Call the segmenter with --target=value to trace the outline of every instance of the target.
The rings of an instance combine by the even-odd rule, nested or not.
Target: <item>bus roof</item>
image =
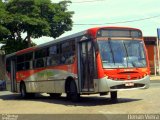
[[[49,45],[59,42],[73,38],[84,35],[88,33],[89,34],[91,34],[95,37],[97,33],[97,30],[102,29],[125,29],[140,30],[136,28],[126,27],[119,27],[115,26],[117,27],[113,26],[106,26],[104,27],[96,27],[88,29],[84,31],[79,32],[71,35],[69,35],[65,37],[60,38],[55,40],[53,40],[49,42],[42,44],[32,47],[21,50],[10,54],[6,55],[6,57],[10,57],[16,55],[18,55],[29,52],[30,51],[36,50],[37,49],[42,48]]]
[[[87,32],[85,31],[81,31],[83,32],[76,33],[68,36],[53,40],[49,42],[42,44],[32,47],[27,48],[22,50],[20,50],[16,52],[6,55],[6,58],[9,57],[16,55],[21,55],[19,54],[27,53],[27,52],[36,50],[40,48],[42,48],[49,45],[59,42],[70,39],[76,37],[83,35]]]

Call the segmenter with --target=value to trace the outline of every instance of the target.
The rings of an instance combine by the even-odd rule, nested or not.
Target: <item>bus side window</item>
[[[75,42],[74,41],[71,41],[61,44],[61,64],[72,64],[74,62],[75,50]]]
[[[39,68],[47,66],[46,65],[46,59],[48,56],[48,50],[47,52],[48,48],[43,48],[43,49],[36,51],[35,52],[35,59],[33,63],[33,67],[35,68]]]
[[[31,64],[33,61],[33,52],[31,52],[26,54],[25,55],[25,69],[28,70],[33,68],[32,64]]]
[[[46,48],[39,50],[35,52],[35,59],[43,58],[48,56],[47,53],[47,48]]]
[[[25,63],[18,63],[17,66],[17,71],[25,70]]]
[[[32,52],[25,54],[25,61],[31,61],[33,58],[33,52]]]
[[[41,59],[36,60],[36,64],[35,67],[38,68],[44,67],[45,66],[44,62],[45,63],[43,58]]]
[[[47,66],[54,66],[59,64],[59,48],[58,44],[56,45],[54,45],[49,48],[49,57],[47,59]]]
[[[17,57],[17,63],[21,63],[25,61],[25,56],[24,55],[20,55],[18,56]]]
[[[25,70],[25,55],[24,54],[22,55],[17,56],[17,61],[16,65],[17,71]]]

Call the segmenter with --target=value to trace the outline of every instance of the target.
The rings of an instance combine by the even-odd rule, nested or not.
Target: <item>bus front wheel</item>
[[[110,91],[111,101],[117,101],[117,91],[112,91],[111,93]]]
[[[68,98],[73,102],[78,102],[80,98],[80,94],[78,93],[76,83],[73,81],[71,81],[69,85],[69,91],[67,93],[67,98]]]

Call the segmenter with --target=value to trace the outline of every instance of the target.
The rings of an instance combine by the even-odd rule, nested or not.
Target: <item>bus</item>
[[[6,56],[6,79],[7,89],[12,92],[20,93],[23,98],[36,95],[34,93],[48,93],[52,97],[59,97],[63,93],[65,93],[67,98],[68,98],[72,101],[76,101],[79,100],[80,95],[90,94],[94,94],[105,95],[110,94],[111,100],[117,100],[117,91],[126,90],[144,89],[149,88],[150,78],[150,71],[148,57],[147,52],[145,47],[141,30],[136,28],[124,27],[107,27],[97,27],[88,29],[84,31],[43,44],[39,45],[15,52]]]

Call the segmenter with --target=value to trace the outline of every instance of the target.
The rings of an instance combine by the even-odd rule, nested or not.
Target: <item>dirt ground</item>
[[[124,91],[118,92],[118,96],[119,98],[117,103],[112,103],[109,96],[102,96],[96,95],[86,96],[82,96],[80,102],[76,103],[72,103],[72,102],[67,100],[65,96],[65,95],[57,99],[50,98],[47,94],[38,95],[34,98],[25,100],[21,98],[19,94],[14,94],[7,91],[0,92],[0,113],[3,114],[56,114],[142,114],[140,113],[147,114],[160,114],[160,103],[159,105],[160,95],[159,93],[160,89],[160,82],[155,82],[151,83],[151,87],[148,89],[142,90]]]

